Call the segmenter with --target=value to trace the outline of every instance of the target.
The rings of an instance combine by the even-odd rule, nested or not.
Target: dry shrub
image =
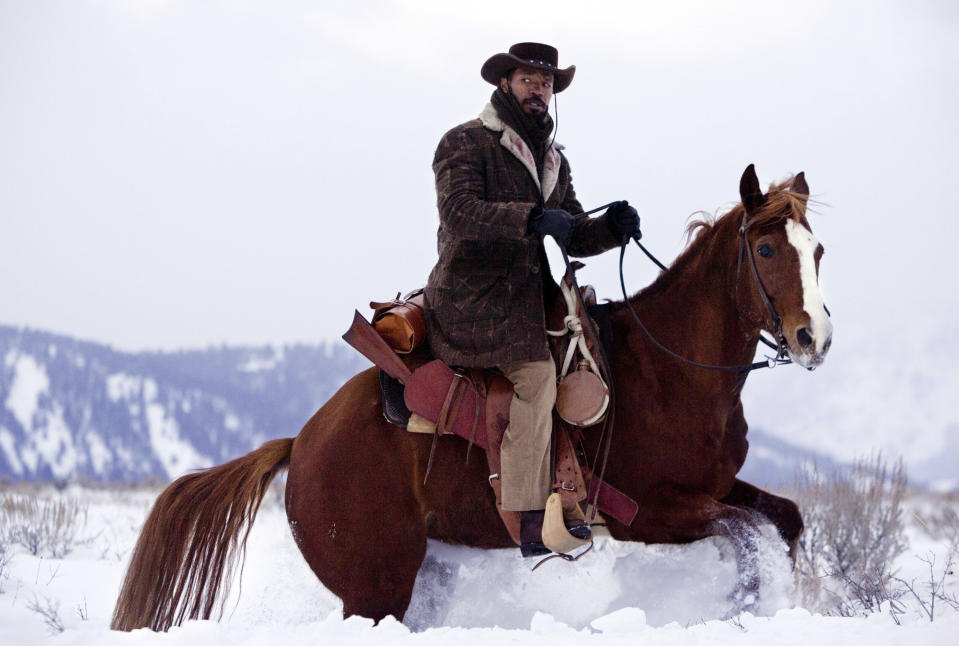
[[[949,577],[953,576],[957,558],[956,544],[952,544],[947,552],[945,563],[941,568],[937,568],[936,555],[930,551],[926,555],[917,557],[926,564],[928,573],[925,580],[917,583],[917,579],[907,580],[898,577],[894,578],[895,582],[901,585],[903,590],[909,594],[919,606],[923,615],[928,618],[930,622],[935,620],[937,607],[945,605],[955,611],[959,611],[959,595],[948,589]]]
[[[68,554],[78,545],[84,542],[79,536],[87,521],[87,505],[75,499],[43,499],[33,495],[7,493],[0,498],[0,543],[4,543],[8,546],[15,544],[22,546],[32,555],[56,558],[62,558]]]
[[[959,515],[956,510],[959,503],[959,494],[954,492],[947,494],[926,494],[926,510],[913,512],[914,517],[918,524],[929,537],[947,546],[942,559],[937,559],[936,552],[930,551],[915,557],[926,565],[926,577],[907,580],[896,576],[895,581],[907,592],[909,597],[918,607],[922,616],[934,621],[937,609],[944,606],[959,612],[959,596],[953,584],[956,567],[959,562]]]
[[[904,533],[902,503],[907,481],[902,460],[889,467],[879,453],[872,457],[858,459],[849,470],[833,470],[825,474],[814,464],[797,474],[794,498],[799,506],[805,523],[805,530],[800,540],[797,568],[803,604],[810,608],[831,614],[850,615],[881,611],[884,607],[895,613],[903,591],[891,589],[892,563],[905,551],[907,544]]]
[[[8,551],[4,537],[0,534],[0,593],[4,593],[4,583],[9,576],[5,571],[13,555]]]
[[[931,538],[948,543],[953,551],[959,551],[959,513],[955,510],[957,502],[954,495],[937,496],[935,509],[928,511],[915,513],[915,517],[921,527]]]
[[[65,629],[63,622],[59,614],[60,602],[45,596],[41,599],[35,596],[32,601],[28,602],[26,607],[30,610],[40,615],[43,620],[46,627],[51,635],[63,633]]]

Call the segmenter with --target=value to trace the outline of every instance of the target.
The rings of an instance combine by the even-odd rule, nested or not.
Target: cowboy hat
[[[575,72],[574,64],[565,69],[558,69],[558,51],[553,47],[544,44],[528,42],[515,44],[510,48],[508,53],[500,53],[493,56],[486,61],[482,67],[481,72],[482,79],[498,87],[501,78],[505,78],[508,72],[518,67],[526,67],[551,72],[554,77],[554,93],[558,93],[568,87],[571,82]]]

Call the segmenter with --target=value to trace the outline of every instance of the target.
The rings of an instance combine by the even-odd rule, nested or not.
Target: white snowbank
[[[131,547],[156,493],[70,490],[60,495],[79,495],[90,502],[87,542],[64,560],[41,559],[17,552],[8,568],[9,578],[0,578],[0,644],[32,646],[48,639],[58,645],[161,645],[236,646],[268,644],[456,644],[460,646],[499,644],[608,644],[654,645],[750,644],[874,646],[881,644],[953,644],[959,631],[959,614],[943,607],[933,623],[910,611],[898,627],[886,613],[863,618],[823,617],[793,606],[792,576],[781,546],[769,529],[762,540],[763,585],[759,616],[746,614],[724,620],[735,571],[731,550],[718,539],[685,546],[652,546],[620,543],[601,536],[595,549],[573,565],[555,559],[531,573],[533,561],[520,558],[517,550],[484,551],[431,543],[405,625],[390,618],[375,627],[363,618],[342,619],[340,602],[320,585],[293,544],[279,497],[272,490],[251,535],[242,586],[236,580],[222,621],[192,621],[163,635],[144,630],[116,634],[107,627]],[[27,607],[34,601],[57,603],[65,631],[51,639],[40,615]],[[902,558],[905,576],[921,576],[924,566],[912,552]],[[912,536],[916,549],[942,549],[934,540]]]

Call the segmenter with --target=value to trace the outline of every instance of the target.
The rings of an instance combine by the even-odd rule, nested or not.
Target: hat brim
[[[564,69],[555,68],[550,65],[522,59],[508,53],[500,53],[489,58],[481,68],[481,75],[483,79],[495,86],[499,86],[500,79],[505,78],[510,70],[520,67],[536,69],[551,72],[554,77],[553,93],[560,93],[569,86],[575,73],[575,64]]]

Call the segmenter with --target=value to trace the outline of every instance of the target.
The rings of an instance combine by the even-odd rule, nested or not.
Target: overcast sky
[[[647,244],[667,261],[681,249],[685,220],[694,210],[722,211],[736,198],[740,172],[753,161],[764,184],[804,169],[813,193],[830,206],[811,223],[827,250],[822,281],[838,327],[860,315],[886,319],[884,330],[918,306],[926,317],[945,318],[956,309],[954,195],[957,150],[959,5],[952,2],[547,2],[213,2],[102,0],[63,2],[2,0],[0,18],[0,322],[49,329],[132,349],[194,347],[212,344],[308,341],[338,337],[350,322],[352,309],[422,285],[435,259],[436,211],[430,163],[437,141],[447,129],[478,114],[492,90],[478,75],[484,59],[524,39],[556,44],[562,66],[577,64],[576,80],[559,98],[559,140],[566,145],[578,194],[586,207],[627,198],[640,209]],[[618,296],[614,256],[590,261],[584,280],[597,284],[602,296]],[[638,290],[655,276],[653,268],[636,254],[629,267],[629,288]]]

